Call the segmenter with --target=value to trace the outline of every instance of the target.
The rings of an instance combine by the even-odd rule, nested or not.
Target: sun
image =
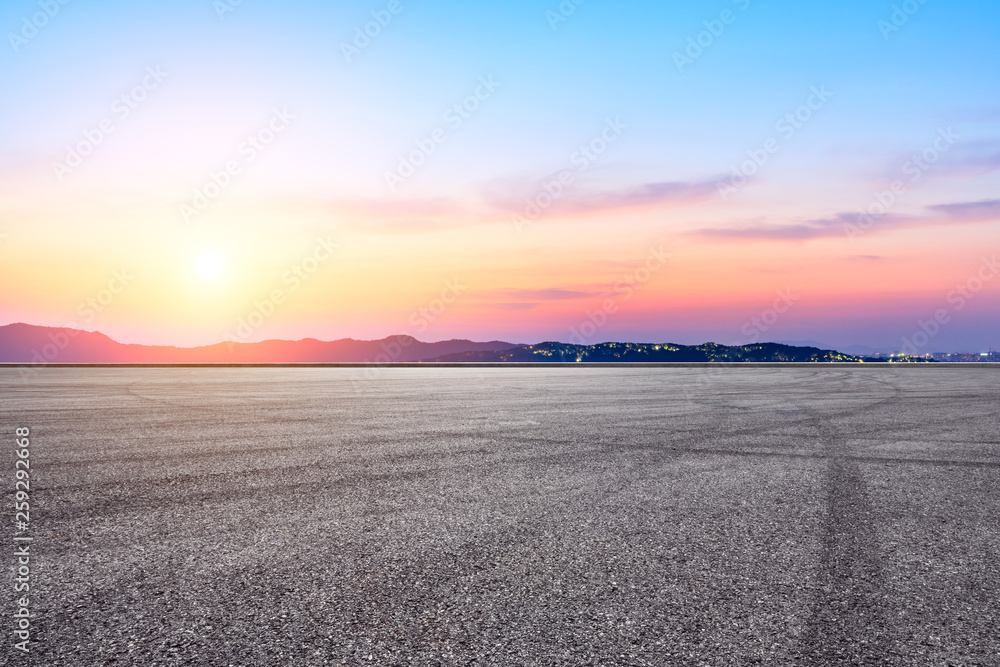
[[[198,257],[197,264],[197,270],[199,275],[206,280],[215,280],[223,274],[224,264],[222,257],[213,252],[205,252]]]

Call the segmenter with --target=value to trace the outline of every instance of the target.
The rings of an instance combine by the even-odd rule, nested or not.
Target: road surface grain
[[[689,368],[67,369],[0,369],[0,421],[12,446],[15,427],[31,427],[32,640],[30,656],[19,655],[7,631],[0,663],[42,665],[1000,665],[1000,372],[990,369],[824,367],[818,368]],[[13,522],[13,447],[8,447],[5,504]],[[6,557],[5,608],[12,619],[14,557]]]

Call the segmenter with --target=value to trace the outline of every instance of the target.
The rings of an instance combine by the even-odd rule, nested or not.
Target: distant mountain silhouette
[[[478,342],[459,340],[425,343],[410,336],[400,335],[372,341],[345,339],[330,341],[304,339],[296,341],[270,340],[254,343],[222,343],[198,347],[152,346],[120,343],[99,332],[88,332],[74,329],[45,327],[19,323],[0,327],[0,363],[259,363],[396,362],[670,362],[886,362],[886,359],[864,358],[809,346],[800,347],[776,343],[759,343],[741,346],[728,346],[711,343],[694,346],[668,344],[605,343],[585,346],[554,342],[531,345],[519,345],[500,341]],[[923,359],[897,357],[895,361],[927,361]]]
[[[225,343],[189,348],[166,346],[152,346],[120,343],[99,332],[89,332],[73,329],[44,327],[18,323],[0,327],[0,362],[39,363],[256,363],[418,361],[450,354],[474,351],[493,351],[509,349],[518,345],[499,341],[481,342],[458,340],[426,343],[409,336],[391,336],[382,340],[364,341],[349,339],[326,341],[307,339],[296,341],[271,340],[254,343]]]
[[[809,339],[811,340],[784,340],[772,341],[776,343],[793,347],[814,347],[823,350],[834,349],[834,347],[818,341]]]
[[[516,347],[505,350],[489,351],[471,351],[446,355],[433,359],[439,362],[686,362],[861,362],[861,358],[812,347],[796,347],[774,343],[760,343],[742,346],[728,346],[711,343],[695,346],[663,344],[607,343],[584,346],[553,342]]]

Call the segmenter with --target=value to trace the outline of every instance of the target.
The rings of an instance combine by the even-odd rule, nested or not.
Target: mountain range
[[[280,363],[367,362],[771,362],[857,362],[873,360],[811,346],[794,346],[775,343],[758,343],[742,346],[727,346],[710,343],[694,346],[670,344],[604,343],[593,345],[576,345],[556,342],[522,345],[500,341],[478,342],[467,340],[452,340],[428,343],[403,334],[371,341],[348,339],[324,341],[309,338],[296,341],[270,340],[252,343],[228,342],[196,347],[155,346],[119,343],[102,333],[17,323],[0,327],[0,363],[86,363],[109,364],[135,363]]]
[[[430,343],[421,342],[410,336],[391,336],[381,340],[365,341],[350,339],[323,341],[309,338],[297,341],[269,340],[252,343],[226,342],[197,347],[152,346],[120,343],[99,332],[88,332],[74,329],[45,327],[18,323],[0,327],[0,362],[17,363],[257,363],[336,362],[408,362],[425,360],[456,353],[507,350],[518,345],[498,341],[480,342],[453,340]]]
[[[604,343],[585,346],[552,342],[535,345],[520,346],[504,350],[482,351],[468,351],[446,355],[431,360],[438,362],[593,362],[603,363],[730,362],[862,362],[862,358],[842,354],[832,350],[824,350],[814,347],[797,347],[775,343],[758,343],[742,346],[728,346],[710,343],[694,346],[671,344]]]

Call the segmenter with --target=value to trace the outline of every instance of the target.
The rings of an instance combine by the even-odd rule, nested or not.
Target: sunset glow
[[[404,333],[426,340],[489,338],[524,343],[568,339],[583,321],[603,321],[589,342],[818,341],[826,345],[893,349],[942,308],[950,319],[929,347],[943,350],[996,347],[1000,291],[996,256],[1000,227],[1000,7],[986,3],[925,3],[902,23],[890,2],[800,3],[581,3],[568,16],[556,1],[463,5],[437,1],[385,4],[184,1],[150,8],[143,3],[62,4],[42,28],[26,30],[38,3],[6,2],[0,16],[9,43],[0,60],[5,98],[0,136],[0,321],[97,329],[122,342],[192,345],[220,342],[254,311],[269,310],[245,340],[371,338]],[[133,277],[102,310],[80,308],[122,271]],[[754,324],[783,294],[789,305],[766,329]],[[440,313],[427,309],[450,288],[454,297]]]
[[[208,252],[201,255],[198,260],[198,272],[201,277],[210,280],[214,280],[218,278],[222,275],[224,264],[222,258],[217,254]]]

